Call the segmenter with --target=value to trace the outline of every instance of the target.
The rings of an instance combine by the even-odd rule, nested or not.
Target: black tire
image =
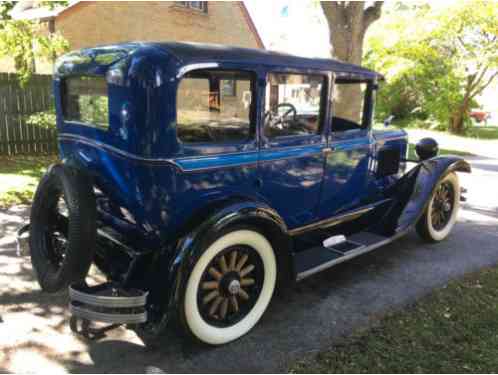
[[[72,283],[82,281],[86,276],[93,259],[96,245],[96,204],[92,185],[89,179],[76,169],[60,164],[52,165],[40,181],[36,191],[31,211],[30,242],[31,261],[40,286],[45,292],[56,292],[68,286]],[[59,208],[61,198],[67,212],[67,217],[60,213]]]

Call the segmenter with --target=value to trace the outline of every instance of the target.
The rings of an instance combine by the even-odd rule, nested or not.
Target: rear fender
[[[471,169],[470,164],[461,158],[456,156],[439,156],[421,162],[402,177],[398,181],[387,193],[389,198],[393,198],[393,203],[379,224],[375,226],[374,230],[379,233],[390,236],[398,232],[404,231],[415,224],[424,212],[437,185],[447,174],[456,171],[470,173]]]
[[[262,232],[271,243],[278,261],[279,273],[279,278],[287,280],[292,278],[293,274],[291,252],[292,243],[285,223],[279,215],[266,204],[255,201],[241,201],[235,202],[231,199],[206,218],[198,225],[183,231],[182,237],[174,244],[167,248],[159,261],[157,270],[158,276],[151,289],[156,289],[156,293],[151,291],[151,297],[157,300],[153,303],[160,308],[162,317],[163,325],[169,320],[170,315],[174,313],[179,303],[188,278],[197,260],[202,254],[210,243],[223,231],[231,227],[239,225],[247,225],[255,227]],[[282,270],[289,271],[284,273]]]

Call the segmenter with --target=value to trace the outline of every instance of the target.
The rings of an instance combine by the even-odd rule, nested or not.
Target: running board
[[[334,266],[348,260],[369,252],[389,243],[402,236],[405,232],[398,233],[391,237],[387,237],[368,232],[362,232],[349,236],[345,242],[339,243],[330,247],[317,246],[300,252],[294,255],[294,268],[296,271],[296,280],[299,281],[314,274]]]

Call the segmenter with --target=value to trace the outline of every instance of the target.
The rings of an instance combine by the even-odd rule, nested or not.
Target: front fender
[[[460,157],[454,156],[439,156],[421,162],[402,177],[398,181],[388,193],[389,197],[393,199],[393,204],[387,212],[380,224],[376,227],[376,231],[389,236],[407,229],[415,224],[424,212],[439,181],[449,173],[456,171],[470,173],[472,168],[469,163]]]
[[[285,223],[278,213],[262,202],[252,201],[231,201],[220,207],[192,230],[184,232],[183,236],[167,250],[159,264],[156,291],[152,297],[156,300],[156,306],[160,306],[162,321],[160,325],[164,326],[179,305],[183,289],[186,285],[187,279],[197,260],[210,243],[224,230],[235,225],[249,225],[258,227],[266,236],[276,251],[277,261],[282,262],[289,262],[282,267],[287,267],[291,264],[291,240],[287,233],[287,228]],[[166,275],[166,280],[167,286],[164,282]]]

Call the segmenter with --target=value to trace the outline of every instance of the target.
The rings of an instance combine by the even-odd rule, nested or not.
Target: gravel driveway
[[[290,362],[337,342],[353,330],[371,325],[388,310],[406,305],[432,290],[468,272],[498,264],[498,159],[474,156],[471,160],[474,170],[473,175],[461,175],[462,185],[468,188],[468,200],[460,214],[459,222],[448,240],[436,245],[426,245],[413,233],[386,247],[324,272],[304,281],[288,291],[279,293],[256,329],[241,340],[223,347],[215,348],[194,345],[182,337],[175,327],[155,346],[147,346],[131,331],[116,329],[100,341],[88,342],[72,335],[68,329],[67,296],[63,293],[54,296],[41,293],[35,281],[29,261],[15,256],[14,232],[27,215],[27,207],[16,207],[0,212],[0,371],[9,372],[272,372],[285,370]]]

